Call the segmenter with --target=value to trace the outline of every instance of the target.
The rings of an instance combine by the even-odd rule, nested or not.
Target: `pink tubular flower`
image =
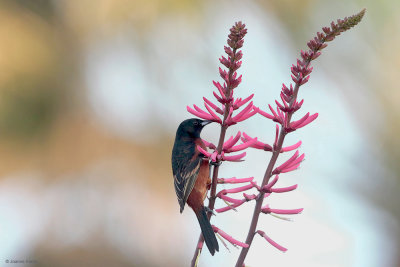
[[[275,185],[279,178],[279,175],[275,175],[275,178],[270,182],[262,188],[263,191],[268,193],[269,192],[270,192],[272,187]]]
[[[272,173],[272,174],[276,174],[289,172],[294,170],[298,168],[301,162],[304,158],[305,154],[303,152],[303,154],[299,156],[299,152],[297,150],[296,153],[284,163],[275,169]]]
[[[234,138],[232,135],[225,143],[224,141],[223,148],[224,149],[228,149],[235,145],[239,140],[241,135],[241,132],[239,131]]]
[[[244,193],[243,194],[243,195],[247,202],[248,201],[253,200],[257,198],[257,195],[253,194],[251,195]]]
[[[230,202],[234,204],[231,204],[227,203],[228,206],[221,208],[216,209],[217,212],[220,213],[225,212],[230,210],[234,210],[236,208],[240,206],[244,203],[249,201],[257,199],[258,196],[254,194],[248,195],[250,194],[243,193],[244,199],[239,200],[235,199],[235,202]],[[230,201],[225,198],[220,198],[223,199],[225,201]],[[266,197],[270,194],[265,194],[265,198]]]
[[[297,189],[298,185],[297,184],[292,186],[280,188],[272,188],[276,183],[278,181],[279,177],[277,174],[274,179],[266,185],[261,188],[261,192],[262,191],[266,193],[283,193],[292,191],[296,189]]]
[[[195,110],[194,110],[188,106],[187,107],[187,111],[191,113],[196,116],[206,120],[210,120],[214,121],[214,119],[211,115],[206,113],[206,112],[202,111],[204,112],[199,112]]]
[[[222,123],[222,121],[213,111],[205,101],[204,104],[204,105],[213,118],[215,118],[216,121],[220,123]]]
[[[283,193],[292,191],[296,189],[297,189],[298,185],[296,183],[295,185],[287,187],[279,188],[272,188],[271,187],[270,192],[275,193]]]
[[[273,209],[269,208],[269,205],[265,205],[267,206],[262,207],[261,211],[264,213],[268,214],[269,213],[281,214],[292,215],[301,213],[304,209],[303,208],[295,209]]]
[[[243,143],[248,142],[251,140],[255,140],[255,141],[252,145],[248,146],[254,148],[258,149],[262,149],[266,151],[272,151],[272,147],[269,145],[264,143],[257,140],[257,138],[253,138],[248,135],[247,135],[244,131],[242,135],[243,137],[241,138]]]
[[[274,120],[275,120],[275,116],[271,115],[268,113],[263,111],[257,107],[253,107],[255,108],[253,109],[261,115],[269,119]],[[279,122],[278,120],[277,122]]]
[[[219,208],[215,209],[216,212],[221,213],[231,210],[233,210],[238,207],[242,205],[242,204],[246,202],[245,198],[244,200],[243,198],[240,202],[240,203],[231,204],[225,207],[221,208]]]
[[[239,122],[244,120],[254,115],[256,113],[252,111],[253,106],[253,102],[250,102],[241,112],[234,117],[232,119],[233,122]]]
[[[234,110],[238,109],[239,108],[245,104],[253,98],[254,94],[251,94],[250,96],[242,100],[242,98],[237,98],[234,103],[233,106]]]
[[[211,149],[215,149],[216,147],[214,144],[203,139],[202,140],[206,147],[210,148]]]
[[[299,142],[298,142],[295,144],[291,146],[285,147],[282,148],[280,152],[282,153],[283,152],[288,152],[296,149],[300,147],[302,143],[300,140]]]
[[[212,156],[212,153],[210,153],[205,150],[200,146],[198,144],[197,148],[202,154],[209,158],[213,157]]]
[[[234,204],[240,205],[245,202],[242,200],[237,199],[229,197],[225,194],[217,194],[217,197],[221,198],[222,200],[227,201]]]
[[[239,179],[235,177],[231,178],[218,178],[218,183],[225,184],[223,183],[228,183],[232,184],[241,183],[251,182],[254,178],[255,177],[243,178],[239,178]]]
[[[255,138],[250,140],[249,140],[239,145],[228,148],[223,148],[223,149],[225,153],[236,152],[240,151],[252,146],[253,145],[257,142],[257,138]]]
[[[244,203],[253,200],[255,200],[260,196],[255,194],[248,195],[250,194],[243,193],[244,199],[238,200],[239,199],[234,199],[234,202],[236,202],[232,204],[226,203],[230,201],[225,198],[225,197],[220,199],[223,199],[228,206],[216,209],[214,210],[219,213],[225,212],[231,210],[236,210],[234,209],[240,206]],[[265,195],[264,193],[264,198],[268,197],[270,194],[271,193],[266,193]]]
[[[241,160],[242,158],[246,156],[246,152],[244,152],[240,154],[236,155],[228,156],[225,155],[223,151],[221,155],[221,160],[229,161],[234,162],[242,161]]]
[[[249,177],[251,178],[238,179],[230,180],[236,183],[240,180],[240,182],[250,182],[249,184],[244,186],[228,189],[223,189],[215,195],[225,201],[225,203],[229,206],[221,208],[215,210],[220,213],[233,209],[234,209],[239,206],[248,201],[252,200],[256,198],[256,196],[250,195],[243,193],[244,199],[238,199],[232,198],[227,196],[227,194],[231,194],[238,193],[248,190],[254,187],[254,185],[252,181],[254,177]]]
[[[217,195],[218,197],[221,194],[225,194],[223,195],[230,193],[230,194],[235,193],[237,193],[245,191],[250,189],[254,187],[252,183],[249,184],[244,186],[243,186],[235,188],[228,189],[224,189],[220,191]]]
[[[273,246],[279,250],[283,252],[286,252],[287,250],[286,248],[280,245],[274,241],[269,237],[266,235],[264,231],[258,230],[257,233],[266,239],[268,243],[269,243]]]
[[[215,232],[217,233],[226,240],[230,242],[231,244],[236,245],[242,247],[248,247],[248,244],[241,242],[235,239],[231,236],[226,233],[217,227],[213,225],[212,226]]]
[[[295,121],[290,123],[290,128],[289,126],[290,131],[293,131],[303,127],[315,120],[318,116],[318,113],[316,113],[310,116],[308,112],[305,116],[300,119],[301,120]]]
[[[211,107],[218,113],[222,115],[223,115],[223,111],[213,103],[209,100],[207,98],[203,97],[203,99],[205,102],[205,104],[207,104]]]
[[[247,119],[258,113],[253,110],[253,102],[251,102],[238,114],[236,116],[232,117],[232,112],[230,112],[227,117],[225,123],[226,125],[230,126]],[[232,107],[232,111],[234,110],[233,105]]]

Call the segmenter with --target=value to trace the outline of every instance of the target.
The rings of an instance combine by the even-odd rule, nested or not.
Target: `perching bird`
[[[204,126],[212,122],[211,121],[196,119],[187,119],[180,124],[176,133],[176,137],[172,153],[172,166],[174,178],[174,184],[176,193],[180,207],[181,214],[186,203],[191,207],[197,216],[205,242],[211,254],[214,255],[215,251],[219,251],[218,243],[214,232],[208,219],[204,204],[204,200],[211,182],[209,175],[209,164],[207,159],[197,150],[197,144],[205,150],[207,149],[199,136]]]

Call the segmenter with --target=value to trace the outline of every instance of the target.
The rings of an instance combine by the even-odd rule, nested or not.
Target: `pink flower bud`
[[[286,107],[285,107],[276,100],[275,101],[275,102],[279,108],[279,109],[284,110]],[[285,106],[288,106],[286,104],[283,100],[283,103],[285,103]]]
[[[310,75],[308,75],[308,76],[301,80],[300,85],[302,85],[308,82],[308,81],[310,77]]]
[[[226,46],[224,46],[225,53],[230,57],[233,57],[233,52],[231,48]]]
[[[230,68],[230,61],[223,56],[221,56],[220,60],[219,58],[220,63],[224,65],[226,68]]]
[[[213,94],[214,96],[217,100],[219,102],[222,104],[226,103],[225,102],[224,98],[219,97],[217,93],[213,91]]]
[[[229,82],[229,78],[228,73],[224,70],[222,70],[219,66],[219,72],[221,77],[224,81],[228,83]]]
[[[291,97],[287,97],[283,92],[280,93],[280,97],[282,101],[282,102],[284,105],[284,106],[286,109],[289,108],[288,103],[290,103],[291,99]]]
[[[299,102],[296,101],[293,105],[293,110],[296,111],[301,108],[302,104],[303,104],[304,100],[302,100]]]
[[[223,100],[224,98],[225,100],[225,89],[223,88],[222,87],[220,83],[218,82],[213,81],[214,86],[217,88]]]
[[[268,105],[270,110],[271,110],[272,113],[276,120],[277,118],[278,120],[278,115],[277,114],[274,110],[270,104]]]
[[[297,84],[299,81],[294,75],[291,75],[291,77],[293,81],[293,82]]]
[[[313,54],[311,58],[313,60],[314,60],[320,56],[321,54],[321,52],[317,52]]]
[[[326,35],[327,33],[327,35],[331,33],[331,31],[329,27],[323,27],[322,30],[323,30]]]

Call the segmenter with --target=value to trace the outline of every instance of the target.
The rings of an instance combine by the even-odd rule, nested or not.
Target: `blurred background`
[[[255,93],[255,105],[265,108],[278,97],[282,82],[290,83],[290,68],[309,39],[333,20],[354,14],[367,7],[366,16],[358,26],[335,39],[315,62],[310,82],[301,88],[300,97],[306,100],[301,112],[319,112],[319,117],[314,123],[288,136],[286,145],[302,140],[306,159],[300,170],[281,176],[278,186],[300,184],[297,191],[267,199],[272,208],[305,208],[304,212],[294,218],[296,222],[286,222],[267,215],[261,216],[259,227],[277,242],[289,249],[286,253],[279,252],[257,236],[245,263],[250,266],[400,266],[400,140],[400,92],[398,86],[400,63],[400,2],[393,0],[376,1],[278,0],[265,1],[109,0],[90,1],[86,0],[1,0],[0,5],[0,266],[188,266],[200,231],[195,217],[189,209],[180,215],[173,187],[170,156],[176,129],[181,120],[191,117],[185,105],[202,104],[202,96],[212,98],[212,80],[218,80],[218,58],[222,55],[229,28],[239,19],[246,23],[248,30],[243,49],[242,83],[234,94],[242,97]],[[245,162],[221,165],[221,177],[253,177],[260,182],[271,154],[250,150]],[[235,211],[212,218],[216,225],[239,240],[245,240],[254,203],[249,203]],[[240,130],[267,142],[273,142],[274,124],[259,115],[230,129],[231,136]],[[229,245],[230,252],[221,245],[220,252],[213,257],[204,249],[199,266],[233,266],[240,251]],[[217,124],[203,130],[203,138],[216,143],[219,134]],[[32,261],[28,264],[7,264],[5,260]],[[226,205],[217,201],[218,208]]]

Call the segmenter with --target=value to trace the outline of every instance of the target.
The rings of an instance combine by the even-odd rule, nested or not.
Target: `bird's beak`
[[[205,120],[201,122],[201,124],[203,127],[213,122],[214,121]]]

